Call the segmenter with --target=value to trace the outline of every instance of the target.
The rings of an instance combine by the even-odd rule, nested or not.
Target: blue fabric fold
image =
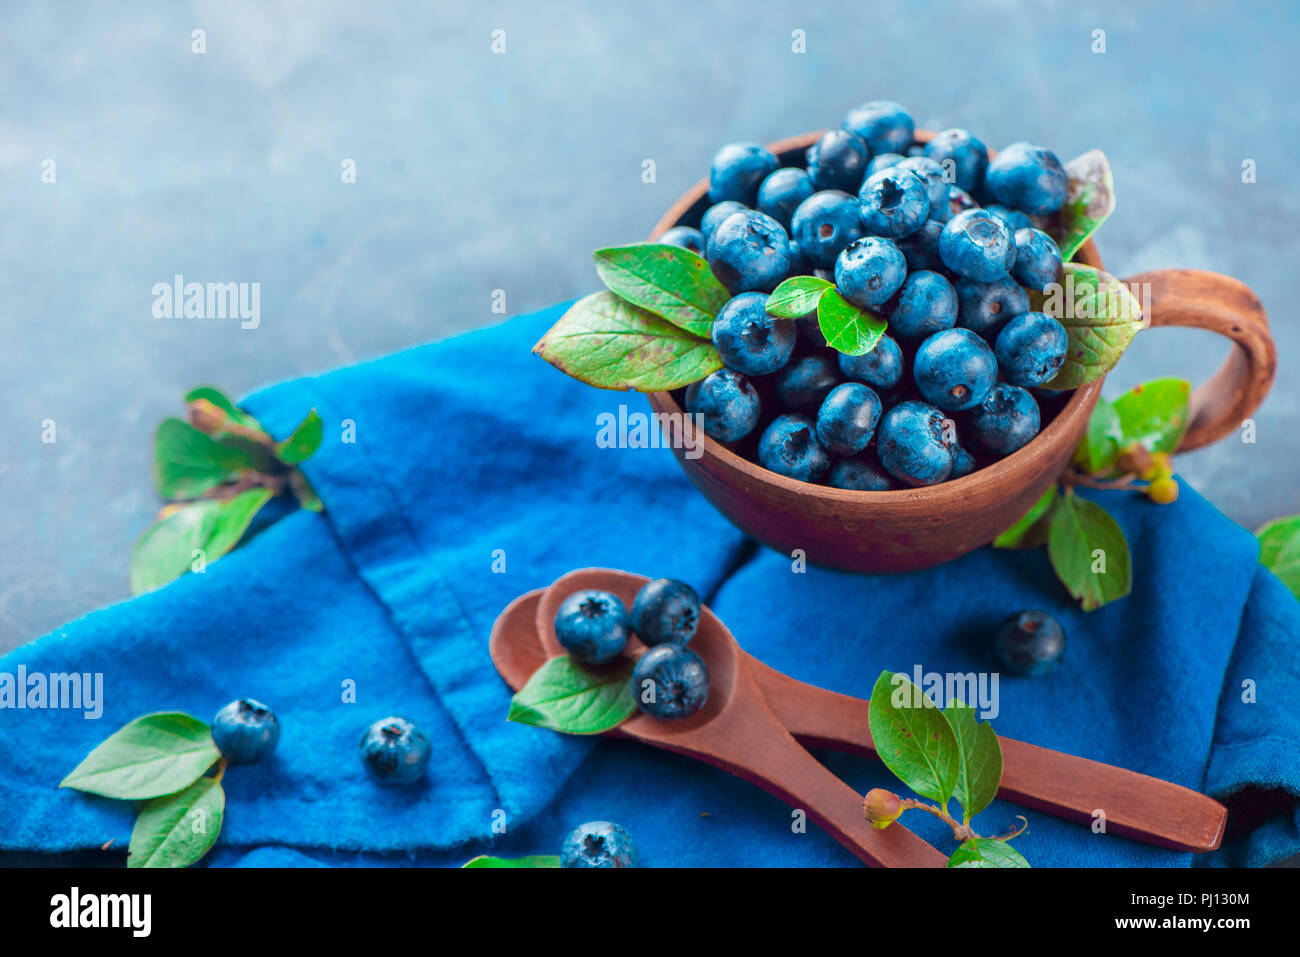
[[[1270,808],[1212,856],[1172,853],[1033,813],[1018,846],[1035,865],[1260,864],[1300,851],[1300,714],[1290,705],[1300,693],[1300,604],[1258,563],[1255,539],[1186,486],[1177,504],[1160,508],[1131,493],[1095,493],[1123,526],[1133,548],[1134,594],[1091,614],[1080,613],[1055,579],[1043,552],[978,551],[939,568],[901,576],[865,576],[794,567],[788,557],[755,547],[694,492],[667,450],[599,447],[597,415],[648,409],[642,396],[592,390],[556,372],[528,352],[563,306],[479,332],[258,392],[244,403],[276,435],[286,435],[310,406],[327,422],[325,443],[304,468],[328,513],[293,512],[199,574],[78,620],[0,659],[0,671],[103,673],[104,715],[94,721],[71,709],[0,710],[0,849],[50,852],[128,844],[134,806],[57,788],[59,780],[112,730],[148,711],[183,710],[206,720],[234,696],[253,696],[276,708],[284,731],[272,761],[226,772],[227,814],[210,866],[453,865],[479,854],[554,854],[568,828],[593,817],[618,820],[630,829],[650,865],[848,865],[854,858],[814,827],[801,834],[783,803],[711,767],[627,742],[571,737],[504,721],[510,695],[486,654],[490,626],[509,600],[576,567],[604,565],[691,581],[751,653],[797,678],[865,698],[880,671],[992,672],[991,632],[1001,619],[1022,608],[1046,609],[1063,622],[1070,640],[1062,668],[1041,680],[1000,677],[996,729],[1006,735],[1120,765],[1226,797],[1268,792]],[[394,712],[421,723],[436,747],[427,782],[411,790],[384,790],[366,779],[356,753],[366,725]],[[843,755],[818,755],[860,791],[892,782],[879,763]],[[1002,832],[1022,809],[997,801],[975,821],[983,832]],[[951,834],[925,814],[906,821],[940,848],[952,849]]]

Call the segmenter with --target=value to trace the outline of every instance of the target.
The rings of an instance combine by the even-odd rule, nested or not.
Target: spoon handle
[[[1185,787],[1125,769],[999,736],[1004,765],[999,797],[1025,807],[1091,825],[1098,810],[1104,813],[1106,832],[1176,850],[1195,852],[1212,851],[1220,845],[1226,821],[1226,808],[1217,801]],[[797,681],[742,652],[772,711],[793,736],[805,745],[873,756],[877,755],[868,725],[868,702]]]

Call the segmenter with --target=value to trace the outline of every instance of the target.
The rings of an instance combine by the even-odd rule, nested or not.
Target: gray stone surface
[[[191,385],[209,381],[236,392],[494,322],[491,290],[504,289],[512,316],[592,290],[590,249],[642,237],[673,198],[702,174],[715,147],[734,138],[765,140],[835,122],[851,104],[881,96],[904,101],[926,127],[967,126],[994,146],[1029,137],[1067,157],[1101,146],[1114,164],[1121,204],[1099,239],[1106,261],[1119,274],[1171,265],[1219,269],[1251,283],[1269,309],[1283,359],[1277,387],[1259,415],[1257,445],[1228,442],[1179,460],[1184,475],[1232,517],[1250,526],[1300,509],[1294,472],[1300,457],[1300,411],[1289,361],[1300,349],[1289,289],[1298,259],[1294,58],[1300,37],[1294,8],[1186,3],[1151,9],[1082,3],[910,3],[885,14],[870,5],[776,2],[611,4],[221,3],[11,3],[0,14],[0,376],[6,400],[0,407],[0,651],[128,594],[128,551],[158,507],[148,474],[152,430]],[[261,326],[243,331],[234,320],[155,320],[151,287],[179,273],[198,281],[261,282]],[[1111,392],[1154,375],[1208,376],[1224,353],[1212,336],[1164,331],[1141,335],[1113,378]],[[506,55],[490,53],[491,30],[506,30]],[[1240,182],[1243,159],[1257,161],[1258,183]],[[642,160],[656,161],[657,183],[641,183]],[[193,29],[206,30],[206,54],[191,53]],[[791,53],[793,30],[806,31],[807,54]],[[1089,52],[1095,29],[1106,30],[1106,54]],[[356,161],[357,183],[341,183],[343,160]],[[57,183],[41,183],[43,160],[56,162]],[[57,442],[41,443],[44,419],[55,420]]]

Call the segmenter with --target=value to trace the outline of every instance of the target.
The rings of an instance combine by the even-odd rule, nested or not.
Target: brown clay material
[[[799,549],[809,562],[849,571],[900,572],[932,567],[985,545],[1020,518],[1047,490],[1068,463],[1101,393],[1101,379],[1076,389],[1055,419],[1021,450],[964,478],[925,488],[884,492],[845,491],[785,478],[743,458],[706,436],[701,457],[688,460],[681,448],[673,451],[689,480],[727,519],[752,537],[788,555]],[[1191,426],[1181,448],[1190,449],[1221,437],[1250,415],[1269,389],[1276,366],[1276,353],[1262,308],[1248,288],[1227,276],[1187,270],[1167,270],[1131,277],[1152,284],[1152,325],[1181,325],[1212,329],[1232,338],[1238,347],[1217,374],[1194,393]],[[672,205],[650,236],[655,239],[704,200],[708,185],[703,179]],[[820,130],[774,143],[768,149],[789,160],[820,137]],[[656,413],[678,414],[683,411],[670,393],[662,392],[647,396]],[[1078,261],[1101,268],[1103,264],[1091,239],[1078,251]],[[915,137],[924,143],[935,134],[919,130]]]
[[[1084,824],[1091,824],[1098,808],[1106,813],[1106,831],[1146,843],[1187,852],[1206,852],[1219,847],[1226,822],[1226,809],[1219,802],[1185,787],[1128,770],[999,736],[1005,766],[998,797],[1018,805]],[[868,701],[798,682],[741,651],[772,712],[801,745],[876,756],[867,718]],[[540,625],[546,614],[551,622],[560,601],[580,587],[595,587],[634,597],[647,578],[609,570],[591,569],[583,571],[580,585],[568,586],[568,575],[549,590],[530,593],[506,608],[493,631],[493,655],[518,657],[512,666],[522,677],[516,688],[545,660],[547,652]],[[510,673],[498,660],[498,671],[506,677]],[[537,609],[530,624],[529,608]],[[550,653],[563,653],[555,644]]]

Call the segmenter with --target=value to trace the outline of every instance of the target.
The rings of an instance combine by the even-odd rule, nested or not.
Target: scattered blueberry
[[[998,368],[994,352],[982,338],[967,329],[951,328],[934,334],[921,343],[914,358],[913,371],[914,380],[923,398],[931,404],[944,411],[960,411],[972,408],[982,402],[996,381]]]
[[[906,158],[903,154],[889,152],[879,154],[874,156],[869,160],[866,171],[866,176],[869,176],[883,169],[890,168]],[[857,192],[855,188],[852,192]]]
[[[685,226],[675,226],[664,232],[660,237],[658,242],[682,247],[702,256],[704,245],[702,233],[697,229]]]
[[[831,389],[820,406],[816,421],[816,433],[819,441],[828,451],[841,456],[852,456],[864,451],[873,437],[881,415],[882,405],[877,393],[867,385],[857,382],[839,384]]]
[[[561,849],[560,864],[561,868],[632,868],[637,866],[637,853],[631,837],[627,830],[620,825],[605,821],[595,821],[582,824],[576,828],[566,837]]]
[[[1040,414],[1038,406],[1032,395],[1024,389],[1004,382],[997,382],[982,402],[968,413],[969,432],[980,448],[994,454],[1007,455],[1024,446],[1039,432]]]
[[[830,466],[830,456],[816,438],[814,423],[807,417],[796,414],[783,414],[774,419],[761,436],[758,446],[758,461],[764,468],[787,477],[803,481],[814,481],[822,476]]]
[[[1014,674],[1025,676],[1042,676],[1054,671],[1063,659],[1066,648],[1065,631],[1054,618],[1042,611],[1026,610],[1011,616],[1002,623],[997,632],[995,646],[997,655],[1007,669]]]
[[[745,210],[733,214],[721,222],[711,234],[706,248],[706,258],[716,277],[733,293],[758,290],[770,291],[788,275],[790,266],[789,237],[783,227],[773,218],[756,210]]]
[[[1032,228],[1024,228],[1015,232],[1016,258],[1013,270],[1014,277],[1023,287],[1044,293],[1048,286],[1061,280],[1063,273],[1063,262],[1059,247],[1052,238],[1040,230]]]
[[[861,491],[887,491],[896,487],[893,479],[876,464],[865,456],[841,459],[832,468],[827,480],[829,486],[842,489]]]
[[[859,188],[866,174],[869,152],[866,143],[856,134],[843,129],[829,131],[816,143],[808,149],[806,154],[807,174],[814,187],[819,190],[834,189],[851,192]]]
[[[1057,211],[1064,203],[1068,189],[1068,176],[1058,158],[1049,150],[1021,141],[1007,146],[989,163],[985,177],[985,189],[999,203],[1033,215],[1044,215]]]
[[[916,340],[955,326],[958,310],[958,302],[955,290],[945,277],[938,272],[923,270],[909,274],[901,289],[896,305],[889,318],[889,328],[896,338]]]
[[[1015,247],[1010,230],[1002,220],[978,208],[958,213],[945,225],[939,244],[941,258],[948,268],[964,277],[982,282],[990,282],[1003,278],[1014,264]]]
[[[709,692],[709,673],[704,660],[694,651],[684,646],[668,643],[653,646],[639,658],[632,672],[631,688],[641,711],[661,720],[679,720],[695,714],[706,703]]]
[[[793,360],[777,374],[775,381],[775,392],[779,406],[784,411],[805,413],[815,415],[827,393],[840,381],[835,361],[823,355],[816,355]]]
[[[733,213],[745,211],[747,207],[740,203],[733,201],[726,201],[710,206],[701,216],[700,231],[703,238],[705,250],[707,250],[708,241],[716,227]]]
[[[982,187],[988,162],[987,147],[965,129],[955,128],[940,132],[925,146],[924,155],[938,161],[943,168],[951,173],[945,178],[968,193],[978,192]]]
[[[576,592],[567,597],[559,607],[554,620],[555,636],[573,658],[583,663],[593,665],[605,664],[622,654],[629,638],[630,624],[627,611],[622,601],[611,592],[589,589]]]
[[[886,100],[876,100],[858,106],[848,111],[842,123],[842,128],[854,133],[863,139],[872,154],[903,151],[912,143],[914,132],[914,122],[910,114],[898,103]]]
[[[934,485],[948,478],[954,464],[949,436],[950,422],[939,409],[920,401],[903,401],[884,413],[878,426],[876,442],[878,455],[883,466],[895,478],[910,486]]]
[[[813,194],[814,188],[807,172],[802,169],[787,167],[774,171],[763,180],[757,195],[757,209],[773,218],[786,229],[790,230],[793,213],[803,201]]]
[[[926,181],[914,172],[895,166],[878,172],[868,177],[859,191],[861,221],[866,234],[891,238],[903,237],[919,229],[929,216],[930,208],[929,190]]]
[[[1029,311],[1030,303],[1026,291],[1008,276],[990,283],[962,279],[957,282],[955,287],[959,304],[957,325],[967,328],[989,340],[993,339],[1000,328],[1011,318]]]
[[[713,158],[710,175],[709,201],[713,203],[731,200],[751,206],[755,203],[759,186],[765,177],[779,166],[776,156],[756,143],[733,143],[722,147]]]
[[[693,638],[699,622],[701,605],[697,592],[687,583],[673,579],[660,578],[650,581],[639,590],[634,602],[631,619],[634,632],[643,643],[651,646],[666,643],[685,645]]]
[[[815,193],[800,204],[793,215],[791,229],[793,237],[804,254],[804,258],[816,268],[833,269],[841,251],[864,234],[859,212],[860,204],[854,196],[838,190],[827,190]]]
[[[907,264],[905,256],[895,243],[887,239],[872,236],[858,239],[841,252],[835,265],[835,286],[845,299],[862,308],[873,309],[883,305],[901,288],[907,277]]]
[[[360,756],[367,770],[378,783],[392,786],[409,785],[421,779],[424,775],[431,756],[431,746],[423,733],[412,721],[396,716],[378,720],[368,728],[361,739]]]
[[[1057,320],[1041,312],[1028,312],[1012,319],[1003,326],[995,341],[994,348],[1003,379],[1010,384],[1022,387],[1039,386],[1051,380],[1063,365],[1068,349],[1068,335],[1063,325]]]
[[[767,296],[761,293],[742,293],[729,300],[716,315],[711,331],[712,340],[725,366],[747,376],[763,375],[774,372],[783,367],[793,353],[797,332],[792,321],[771,316],[766,310]]]
[[[280,727],[276,716],[270,708],[255,700],[245,698],[230,702],[217,713],[211,725],[211,735],[222,756],[231,764],[246,764],[258,762],[269,756],[274,751],[280,736]]]
[[[749,434],[759,422],[761,409],[759,395],[747,378],[731,369],[723,368],[688,386],[685,397],[686,408],[689,413],[702,415],[704,431],[711,437],[722,442],[735,442]]]
[[[886,334],[881,336],[876,345],[870,352],[859,356],[852,356],[842,353],[837,357],[841,373],[847,378],[863,382],[878,389],[890,389],[897,385],[902,377],[903,369],[903,357],[898,342]]]

